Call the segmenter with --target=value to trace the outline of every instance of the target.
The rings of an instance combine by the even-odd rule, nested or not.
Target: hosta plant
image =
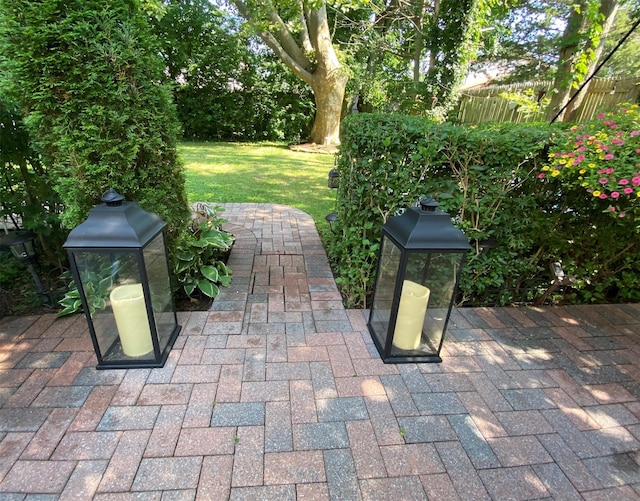
[[[174,274],[180,288],[188,298],[198,291],[210,298],[214,298],[219,292],[219,286],[229,286],[231,279],[231,271],[226,265],[224,261],[234,242],[234,236],[221,229],[221,224],[226,221],[217,215],[222,209],[218,207],[212,207],[206,204],[197,204],[190,232],[179,246],[174,261]]]

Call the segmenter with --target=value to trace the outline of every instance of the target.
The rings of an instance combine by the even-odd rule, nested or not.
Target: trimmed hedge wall
[[[345,301],[350,307],[364,307],[373,288],[382,224],[400,209],[414,205],[420,198],[430,195],[440,201],[440,208],[451,215],[456,225],[465,232],[472,245],[463,273],[458,304],[475,305],[502,305],[533,302],[541,297],[551,284],[550,264],[560,260],[566,274],[576,278],[571,287],[561,289],[563,302],[640,301],[640,247],[634,236],[633,221],[617,220],[605,211],[607,204],[581,190],[538,180],[537,175],[546,161],[548,147],[558,128],[547,124],[499,124],[474,127],[435,123],[416,117],[382,114],[358,114],[343,121],[341,149],[337,161],[339,180],[336,233],[329,237],[328,253],[337,275]],[[482,241],[495,241],[496,247],[482,249]]]

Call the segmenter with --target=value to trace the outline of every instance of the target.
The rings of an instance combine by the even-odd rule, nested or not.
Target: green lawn
[[[322,233],[329,228],[324,217],[334,210],[336,191],[327,187],[327,178],[334,161],[334,155],[290,151],[285,145],[273,143],[204,143],[184,142],[179,144],[178,151],[185,166],[187,194],[190,202],[208,202],[212,203],[235,202],[250,202],[286,204],[300,209],[311,215]]]

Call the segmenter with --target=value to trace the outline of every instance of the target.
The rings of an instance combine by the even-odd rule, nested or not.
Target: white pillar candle
[[[113,289],[110,295],[111,303],[124,355],[135,357],[145,355],[153,350],[153,346],[142,286],[140,283],[119,286]]]
[[[429,289],[417,283],[408,280],[404,280],[402,289],[393,340],[393,346],[405,350],[414,350],[419,346],[430,293]]]

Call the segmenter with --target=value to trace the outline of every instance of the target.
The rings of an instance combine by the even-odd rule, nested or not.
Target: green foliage
[[[81,272],[81,280],[84,285],[85,296],[88,306],[90,314],[93,315],[96,311],[104,309],[106,307],[109,294],[114,284],[114,278],[116,274],[116,270],[111,267],[106,267],[98,272],[92,271]],[[66,272],[63,278],[69,279],[69,285],[68,290],[59,303],[62,308],[56,315],[58,318],[83,311],[83,307],[80,293],[69,272]]]
[[[601,74],[610,77],[620,77],[625,78],[636,77],[640,77],[640,31],[636,29],[624,43],[618,49],[608,61],[601,71]],[[616,17],[614,26],[610,33],[618,33],[625,34],[632,26],[635,20],[634,15],[631,11],[631,5],[623,4],[620,9]],[[611,36],[604,37],[604,53],[609,54],[619,41],[619,37]]]
[[[393,2],[374,0],[360,3],[359,8],[346,14],[333,12],[334,40],[339,43],[350,72],[349,92],[358,98],[358,108],[362,111],[392,111],[423,116],[430,112],[444,118],[452,106],[456,89],[463,79],[487,33],[493,32],[492,17],[496,11],[504,9],[504,4],[493,0],[443,0],[439,2]],[[491,25],[491,30],[483,29]]]
[[[14,226],[34,231],[40,237],[41,259],[54,263],[60,258],[61,246],[64,236],[59,223],[59,216],[62,209],[59,198],[52,187],[48,171],[41,163],[38,155],[32,148],[17,105],[0,97],[0,217],[11,221]]]
[[[237,20],[204,0],[191,2],[173,1],[168,3],[162,16],[154,22],[154,30],[162,44],[162,55],[169,75],[175,82],[174,96],[186,139],[226,141],[281,140],[299,142],[309,135],[314,108],[311,90],[289,71],[272,54],[256,50],[256,41],[239,30]]]
[[[510,108],[516,108],[518,112],[528,117],[537,115],[545,111],[550,101],[550,99],[546,96],[540,99],[535,95],[533,87],[519,92],[504,92],[499,94],[499,97],[503,98],[509,101]]]
[[[628,300],[638,296],[637,277],[640,272],[640,247],[627,237],[632,228],[621,220],[612,224],[593,201],[562,190],[558,184],[541,184],[536,176],[546,159],[548,146],[557,128],[546,125],[526,125],[508,124],[471,127],[432,123],[415,117],[361,114],[347,119],[343,124],[343,141],[337,165],[340,173],[337,233],[328,246],[328,253],[339,276],[343,295],[350,306],[364,307],[373,285],[381,227],[386,220],[423,197],[432,194],[440,203],[440,208],[451,215],[456,225],[465,232],[472,245],[461,279],[459,303],[490,305],[529,302],[541,296],[550,284],[549,262],[561,261],[567,274],[577,278],[567,299],[576,302]],[[486,241],[497,242],[497,247],[485,248]]]
[[[231,270],[224,264],[224,258],[233,244],[235,238],[220,227],[224,220],[218,217],[217,213],[222,209],[218,207],[213,207],[200,203],[196,209],[196,217],[190,232],[180,243],[174,261],[174,274],[180,287],[188,298],[197,290],[208,297],[213,298],[219,293],[219,285],[228,286],[231,281]]]
[[[564,187],[582,188],[592,196],[602,200],[607,212],[613,216],[621,218],[628,217],[635,218],[637,231],[640,231],[640,108],[636,105],[627,104],[620,105],[616,111],[598,114],[598,116],[584,124],[573,126],[559,135],[556,143],[549,153],[549,165],[544,165],[538,177],[544,179],[549,177],[561,179]]]
[[[435,63],[429,70],[425,76],[425,86],[421,93],[425,103],[432,103],[428,108],[441,107],[447,111],[454,105],[455,91],[464,78],[469,63],[475,55],[478,47],[479,27],[477,19],[481,2],[474,0],[441,0],[437,18],[433,20],[429,43],[431,50],[436,51]]]
[[[25,111],[25,123],[51,177],[52,183],[65,208],[62,218],[63,225],[70,228],[80,223],[106,190],[111,187],[148,210],[158,213],[168,224],[168,234],[171,247],[188,216],[183,171],[176,154],[176,139],[179,129],[169,90],[163,84],[163,67],[145,15],[136,0],[80,1],[61,2],[54,0],[38,2],[1,0],[0,5],[0,38],[2,58],[3,85]]]

